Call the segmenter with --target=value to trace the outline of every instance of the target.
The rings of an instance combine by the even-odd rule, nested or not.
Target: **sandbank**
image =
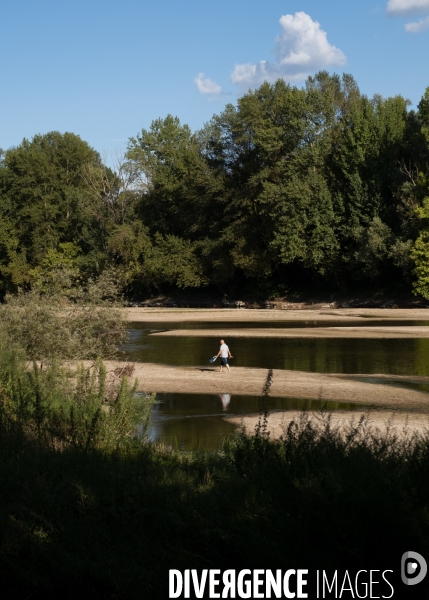
[[[345,326],[306,328],[261,328],[246,328],[236,329],[232,328],[214,329],[177,329],[152,333],[151,335],[170,337],[212,337],[219,338],[223,337],[234,338],[328,338],[359,338],[380,339],[429,338],[429,326],[401,326],[349,327]]]
[[[377,430],[384,432],[388,430],[400,437],[413,433],[424,434],[429,432],[429,415],[420,413],[406,413],[386,410],[365,412],[358,410],[350,412],[338,410],[329,413],[331,425],[344,431],[348,430],[350,426],[357,425],[361,417],[367,418],[367,424],[373,432]],[[270,439],[277,439],[283,436],[287,427],[291,421],[299,422],[302,413],[295,411],[276,411],[268,414],[267,431],[270,435]],[[238,426],[243,426],[248,434],[252,434],[260,418],[259,415],[247,415],[243,417],[224,417],[226,421]],[[308,411],[309,418],[314,422],[322,426],[327,415],[317,412]]]
[[[237,321],[258,322],[283,321],[331,321],[335,319],[342,320],[346,323],[352,320],[391,319],[406,320],[429,320],[429,308],[393,309],[348,308],[310,309],[213,309],[158,308],[135,307],[121,309],[126,319],[131,322],[178,322],[207,321],[211,322],[222,321]]]
[[[328,374],[274,369],[270,395],[275,397],[329,400],[424,413],[429,413],[429,396],[426,392],[399,385],[429,384],[429,377],[412,377],[376,375],[358,375]],[[133,377],[138,379],[138,391],[178,393],[197,393],[212,394],[227,393],[241,395],[260,396],[267,374],[267,369],[232,367],[230,374],[225,370],[220,374],[217,368],[205,366],[197,367],[175,367],[149,363],[135,363]],[[114,379],[113,371],[119,366],[126,364],[118,361],[104,361],[110,375]]]

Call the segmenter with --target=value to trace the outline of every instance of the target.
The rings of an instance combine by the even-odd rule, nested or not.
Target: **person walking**
[[[217,355],[216,354],[216,358],[220,356],[221,358],[220,372],[222,372],[222,369],[224,365],[227,369],[229,373],[230,371],[230,367],[228,363],[228,358],[233,358],[228,346],[225,344],[224,340],[220,340],[220,349]]]

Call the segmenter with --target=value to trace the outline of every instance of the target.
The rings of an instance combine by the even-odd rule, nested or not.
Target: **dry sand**
[[[410,326],[366,327],[362,326],[356,327],[337,327],[297,328],[295,327],[287,329],[260,328],[256,329],[249,328],[243,329],[234,329],[233,326],[230,328],[202,330],[184,329],[165,331],[153,333],[152,335],[171,337],[185,336],[202,337],[213,337],[217,338],[228,337],[228,339],[241,337],[262,338],[367,338],[379,339],[424,338],[429,337],[429,327],[423,326]]]
[[[281,370],[274,370],[270,396],[278,397],[328,400],[419,412],[429,412],[429,395],[425,392],[413,389],[398,387],[399,383],[422,383],[429,384],[429,377],[412,377],[364,375],[354,376]],[[212,394],[227,393],[241,395],[260,396],[267,374],[267,369],[232,367],[230,373],[224,370],[221,374],[215,367],[176,367],[147,363],[135,363],[134,377],[138,379],[138,389],[142,391],[180,393],[203,393]],[[115,368],[125,363],[106,361],[107,370],[112,374]],[[365,381],[366,376],[373,381],[378,378],[387,383],[374,383]]]
[[[386,327],[372,324],[372,322],[384,319],[390,321],[420,320],[429,322],[429,309],[336,309],[292,310],[202,309],[130,308],[125,310],[128,321],[153,323],[206,322],[214,323],[218,322],[229,323],[221,329],[173,329],[163,332],[156,333],[152,335],[171,336],[217,337],[251,337],[338,338],[429,338],[429,326],[397,326],[390,324]],[[336,320],[345,323],[334,327],[270,328],[270,323],[291,321],[296,322],[322,322]],[[234,323],[238,321],[266,323],[267,327],[261,328],[234,329]],[[360,321],[363,325],[357,327],[346,323]]]
[[[286,310],[248,309],[193,309],[171,308],[124,308],[123,310],[126,316],[127,320],[137,322],[185,322],[199,321],[220,322],[231,321],[232,325],[236,321],[259,322],[267,322],[268,326],[270,321],[331,321],[335,319],[341,320],[345,322],[353,320],[361,320],[370,324],[370,319],[407,320],[429,320],[429,308],[403,309],[371,309],[367,308],[357,309],[350,308],[346,309],[305,309],[301,310],[295,309]]]

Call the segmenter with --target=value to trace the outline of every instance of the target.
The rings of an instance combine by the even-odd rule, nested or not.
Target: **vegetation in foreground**
[[[106,391],[102,364],[92,376],[83,370],[73,386],[58,367],[28,370],[23,355],[9,344],[0,351],[0,557],[2,597],[17,598],[20,591],[44,597],[49,589],[62,598],[167,598],[168,568],[302,568],[349,569],[361,565],[396,565],[403,551],[412,549],[429,556],[429,437],[397,437],[394,432],[376,433],[361,421],[344,434],[332,428],[328,418],[318,427],[305,416],[288,427],[282,440],[271,442],[267,436],[263,414],[255,436],[249,437],[243,432],[224,442],[219,451],[211,454],[183,453],[152,445],[133,428],[146,420],[150,403],[137,400],[126,379],[109,395]]]

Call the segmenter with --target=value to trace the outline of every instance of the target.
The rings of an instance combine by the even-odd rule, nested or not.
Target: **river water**
[[[172,337],[154,336],[153,333],[170,329],[225,329],[224,339],[229,346],[234,357],[231,366],[282,369],[326,373],[352,373],[410,375],[429,375],[429,338],[404,339],[326,338],[232,338],[228,336],[228,328],[257,328],[268,324],[242,323],[157,323],[155,328],[153,323],[131,323],[128,340],[122,348],[127,358],[133,361],[182,366],[200,366],[207,365],[210,357],[218,353],[219,345],[219,337],[198,337],[188,336]],[[345,323],[336,321],[330,324],[318,322],[298,322],[276,324],[280,327],[349,326],[357,326],[354,322]],[[370,325],[385,326],[392,325],[391,321],[377,321]],[[429,324],[425,321],[407,321],[407,326]],[[274,325],[269,323],[270,329]]]
[[[267,338],[228,337],[228,329],[275,327],[279,328],[349,326],[429,325],[427,321],[397,321],[383,320],[350,321],[345,323],[341,320],[267,323],[242,322],[226,323],[213,322],[153,323],[131,323],[127,342],[121,348],[128,360],[182,366],[206,366],[210,357],[217,353],[219,345],[219,337],[165,337],[151,335],[156,332],[172,329],[225,329],[224,337],[233,355],[232,366],[237,366],[295,370],[325,373],[415,375],[429,376],[429,339],[399,339]],[[157,394],[158,403],[154,406],[149,434],[150,438],[185,450],[213,450],[218,446],[221,438],[233,432],[235,427],[223,420],[223,416],[256,413],[260,410],[260,399],[249,396],[230,396],[226,388],[223,395],[195,394]],[[323,405],[318,401],[284,398],[270,398],[270,410],[320,409]],[[360,407],[356,404],[324,402],[323,406],[330,410],[342,409],[353,410]]]

